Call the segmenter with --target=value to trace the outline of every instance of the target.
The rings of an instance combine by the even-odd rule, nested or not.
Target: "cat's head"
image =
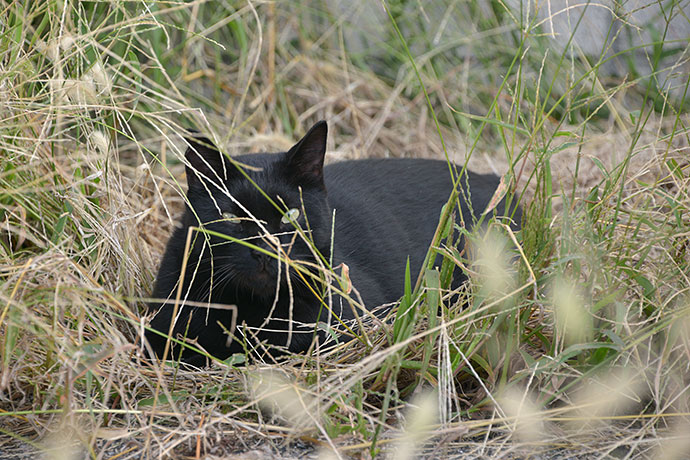
[[[197,247],[203,246],[203,256],[207,262],[212,259],[212,267],[204,266],[205,270],[212,269],[215,289],[237,289],[249,291],[255,296],[271,298],[275,295],[276,282],[279,278],[278,260],[270,255],[278,253],[276,244],[280,244],[284,255],[294,261],[316,263],[313,246],[328,258],[330,243],[331,213],[327,201],[323,172],[327,133],[327,122],[321,121],[313,126],[302,139],[285,153],[245,155],[229,159],[207,142],[198,140],[191,142],[186,153],[189,207],[194,220],[211,232],[210,244],[197,242]],[[299,292],[304,285],[294,270],[290,270],[293,289]],[[286,268],[284,263],[281,267],[281,287],[286,285]]]

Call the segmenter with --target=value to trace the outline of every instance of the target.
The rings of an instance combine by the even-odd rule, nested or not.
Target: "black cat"
[[[275,351],[282,347],[294,352],[306,351],[314,339],[317,322],[336,324],[335,316],[350,321],[360,297],[367,309],[396,301],[403,293],[404,271],[408,256],[413,274],[419,270],[452,187],[448,164],[442,161],[415,159],[374,159],[342,162],[323,167],[328,126],[321,120],[287,153],[241,155],[230,160],[204,142],[193,142],[187,152],[188,205],[180,225],[169,239],[152,297],[169,301],[150,305],[150,310],[157,311],[150,327],[167,335],[173,314],[189,227],[203,227],[204,231],[193,230],[180,298],[193,304],[179,307],[173,336],[193,339],[208,352],[221,360],[254,344],[256,337]],[[483,213],[499,183],[498,176],[469,173],[461,181],[472,206],[462,205],[463,221],[469,225]],[[351,283],[332,283],[345,293],[351,284],[350,295],[327,294],[319,266],[336,268],[345,263]],[[205,306],[209,304],[237,305],[237,325],[245,325],[234,332],[235,340],[229,339],[232,311]],[[167,338],[150,331],[145,335],[155,352],[161,357]],[[182,354],[182,360],[200,365],[202,356],[186,348]],[[288,268],[272,255],[279,252],[299,266]],[[456,286],[466,278],[458,269],[453,282]],[[174,347],[167,357],[179,358],[179,347]],[[500,216],[505,213],[503,202],[494,209]],[[512,217],[519,220],[519,208]]]

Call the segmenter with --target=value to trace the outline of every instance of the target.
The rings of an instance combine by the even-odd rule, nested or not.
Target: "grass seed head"
[[[482,289],[486,292],[490,299],[494,299],[502,297],[513,290],[515,286],[515,279],[510,262],[511,253],[509,243],[506,237],[501,234],[498,230],[491,228],[477,241],[477,257],[473,261],[473,265],[478,269]]]
[[[583,297],[574,282],[570,281],[560,276],[553,284],[551,295],[557,330],[567,346],[586,342],[592,339],[592,319],[590,314],[585,305]]]
[[[273,416],[277,416],[285,420],[294,428],[304,428],[308,425],[313,425],[316,416],[314,412],[315,402],[311,394],[306,391],[295,383],[290,381],[283,373],[276,369],[266,369],[249,375],[251,391],[260,408]]]
[[[89,70],[86,75],[87,75],[87,79],[92,80],[96,85],[98,90],[98,94],[110,95],[112,88],[112,81],[109,75],[106,70],[100,62],[96,62]]]
[[[84,77],[80,79],[65,79],[64,86],[67,96],[73,105],[81,106],[94,105],[98,103],[97,91],[92,80]]]
[[[529,444],[537,443],[543,440],[545,435],[545,422],[540,410],[528,393],[511,387],[505,390],[499,400],[500,407],[509,419],[514,419],[514,431],[519,441]]]
[[[682,418],[669,430],[665,430],[658,441],[658,445],[654,452],[649,458],[669,460],[684,460],[688,459],[688,452],[690,452],[690,419],[686,417]]]
[[[107,158],[110,150],[110,143],[105,133],[99,130],[94,130],[90,135],[89,139],[93,147],[103,158]]]
[[[431,436],[433,430],[439,419],[438,402],[438,394],[434,391],[426,391],[416,395],[410,403],[407,414],[403,437],[399,441],[393,457],[396,460],[412,460],[418,457],[418,453],[422,443]]]
[[[643,382],[633,370],[624,368],[617,370],[607,370],[605,374],[588,380],[578,387],[574,393],[571,405],[574,410],[574,418],[569,422],[577,430],[587,426],[604,425],[610,423],[609,417],[628,414],[629,410],[640,405],[644,394]]]

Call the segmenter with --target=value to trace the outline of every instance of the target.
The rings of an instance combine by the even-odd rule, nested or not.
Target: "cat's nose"
[[[269,242],[263,239],[254,242],[255,248],[250,248],[251,256],[265,268],[269,266],[272,258],[270,254],[275,253],[275,250]]]
[[[253,258],[257,261],[261,263],[265,266],[268,262],[270,258],[270,256],[260,251],[253,249],[250,251]]]

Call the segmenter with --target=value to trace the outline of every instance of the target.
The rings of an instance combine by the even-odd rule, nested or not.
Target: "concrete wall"
[[[608,0],[546,0],[536,1],[506,0],[502,3],[508,7],[510,14],[503,14],[502,33],[509,34],[518,28],[516,22],[524,24],[539,24],[535,32],[544,33],[554,50],[560,54],[568,43],[570,36],[575,33],[569,51],[578,57],[582,52],[589,57],[590,62],[596,62],[602,54],[608,58],[626,50],[653,42],[663,36],[667,24],[664,50],[677,49],[678,53],[664,59],[659,67],[666,69],[658,75],[661,86],[682,88],[690,68],[688,64],[690,33],[690,0],[630,0],[625,2]],[[407,21],[402,33],[407,37],[412,37],[411,45],[416,56],[429,51],[429,43],[415,43],[413,38],[422,35],[433,38],[433,44],[441,47],[446,46],[459,56],[469,53],[477,46],[481,46],[481,36],[476,25],[479,16],[494,17],[489,0],[470,1],[431,1],[415,0],[404,3],[403,15],[417,20]],[[361,0],[346,2],[338,0],[323,0],[333,15],[343,20],[343,32],[348,51],[357,53],[369,51],[391,35],[388,16],[379,1]],[[624,76],[629,74],[631,66],[641,75],[649,75],[653,49],[650,45],[611,59],[600,68],[599,76]],[[582,19],[576,29],[577,22],[583,14]]]

